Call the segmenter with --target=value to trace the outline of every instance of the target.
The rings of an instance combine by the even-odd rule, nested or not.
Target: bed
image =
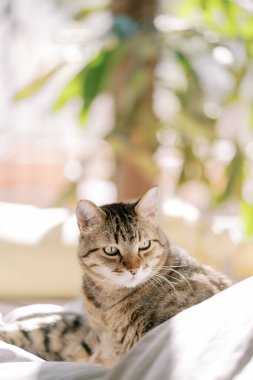
[[[253,380],[253,276],[236,284],[230,288],[195,306],[182,312],[151,331],[115,366],[111,368],[106,368],[96,365],[81,363],[59,362],[47,362],[12,345],[0,341],[0,380],[82,380],[86,379],[95,380],[166,380]],[[68,309],[72,307],[76,311],[77,303],[68,304]],[[2,318],[2,324],[6,323],[6,319],[10,318],[10,314]],[[12,313],[19,312],[15,309]],[[44,305],[45,310],[48,305]]]

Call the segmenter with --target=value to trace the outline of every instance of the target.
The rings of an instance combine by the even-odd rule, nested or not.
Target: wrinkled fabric
[[[214,296],[198,305],[184,311],[151,331],[115,366],[111,368],[105,368],[95,365],[76,363],[46,362],[32,355],[28,358],[26,352],[20,349],[17,355],[16,347],[9,345],[1,345],[0,350],[0,380],[80,380],[84,379],[109,380],[231,380],[253,380],[253,276]]]

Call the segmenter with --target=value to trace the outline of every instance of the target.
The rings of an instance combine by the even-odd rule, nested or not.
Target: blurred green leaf
[[[181,146],[181,150],[183,158],[183,162],[178,179],[178,184],[181,185],[190,180],[194,180],[199,179],[203,182],[206,183],[208,182],[204,172],[204,167],[203,163],[196,155],[193,149],[193,145],[191,141],[186,138],[183,138],[182,145],[183,143],[184,147]]]
[[[73,19],[77,21],[81,21],[83,20],[88,16],[94,13],[95,12],[100,11],[104,9],[104,6],[100,5],[101,6],[93,7],[88,7],[78,10],[78,12],[76,12],[73,18]]]
[[[80,112],[79,116],[79,120],[80,124],[84,126],[87,120],[88,116],[88,109],[86,109],[83,107]]]
[[[82,94],[84,101],[84,105],[83,110],[87,112],[91,103],[102,87],[104,76],[105,76],[108,62],[108,58],[110,53],[106,52],[101,52],[98,56],[87,65],[81,77],[81,88]]]
[[[240,199],[241,193],[242,184],[244,179],[244,163],[245,161],[243,153],[240,151],[238,147],[237,148],[237,153],[228,166],[226,171],[227,177],[227,183],[224,192],[217,197],[216,202],[221,203],[225,201],[230,197],[232,196],[236,197]]]
[[[247,11],[235,1],[225,0],[183,0],[178,3],[176,13],[183,18],[192,18],[197,15],[199,21],[201,20],[203,25],[210,28],[221,35],[234,38],[244,38],[248,40],[252,39],[253,35],[253,18],[251,13]]]
[[[53,111],[57,111],[63,107],[67,102],[76,97],[81,97],[83,100],[83,106],[79,117],[81,124],[85,123],[90,106],[95,97],[103,91],[109,91],[112,84],[113,71],[119,59],[123,58],[120,45],[109,50],[100,52],[97,56],[84,67],[62,90],[52,108]]]
[[[83,123],[86,119],[89,108],[91,104],[94,99],[98,94],[107,90],[106,86],[108,83],[108,73],[112,68],[118,52],[118,48],[116,47],[111,50],[107,51],[103,51],[93,60],[85,67],[80,78],[81,80],[81,94],[84,101],[82,109],[80,119]]]
[[[25,87],[17,93],[15,94],[14,99],[15,100],[22,100],[33,95],[41,89],[63,66],[61,63],[46,73],[45,75],[41,76]]]
[[[253,203],[248,203],[244,201],[243,201],[241,205],[241,212],[245,227],[245,233],[246,237],[252,237],[253,235]]]
[[[83,71],[82,70],[79,74],[64,87],[60,95],[54,104],[52,108],[53,111],[57,111],[63,107],[68,101],[75,97],[80,96],[81,96],[81,91],[80,80]]]
[[[203,6],[204,6],[204,1],[202,0],[184,0],[177,3],[176,12],[178,16],[185,18],[192,14],[195,11]]]

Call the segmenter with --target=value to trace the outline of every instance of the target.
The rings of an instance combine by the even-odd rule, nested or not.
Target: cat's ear
[[[81,232],[87,232],[95,226],[103,222],[105,218],[105,213],[97,206],[92,202],[87,200],[80,200],[77,205],[76,210],[76,215],[79,228]]]
[[[139,201],[135,207],[135,211],[137,215],[143,218],[147,218],[151,220],[155,221],[157,216],[158,201],[159,193],[159,188],[156,186],[147,191]]]

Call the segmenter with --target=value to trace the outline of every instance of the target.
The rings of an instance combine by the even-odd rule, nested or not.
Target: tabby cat
[[[212,268],[198,263],[180,248],[170,243],[159,227],[157,221],[158,188],[151,189],[136,203],[116,203],[99,207],[87,200],[80,200],[75,211],[80,231],[78,257],[83,273],[82,285],[86,319],[74,314],[51,315],[41,318],[37,316],[0,328],[0,336],[6,341],[22,347],[48,360],[79,360],[96,362],[103,365],[112,365],[151,329],[183,310],[208,298],[229,286],[230,282],[224,275],[216,272]]]

